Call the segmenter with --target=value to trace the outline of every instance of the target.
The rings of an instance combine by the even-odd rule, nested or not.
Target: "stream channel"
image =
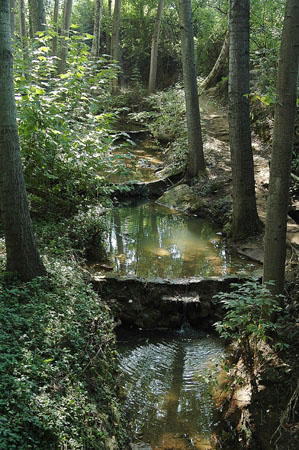
[[[185,322],[180,330],[163,332],[157,331],[119,330],[118,339],[119,367],[120,371],[119,380],[121,390],[124,395],[124,405],[131,434],[133,449],[160,450],[204,450],[211,449],[211,437],[213,433],[213,402],[209,393],[209,389],[215,380],[218,365],[225,352],[224,344],[217,337],[193,329]],[[108,270],[124,276],[135,276],[145,279],[161,279],[188,278],[196,276],[207,277],[221,277],[241,271],[246,273],[255,268],[250,262],[229,253],[219,228],[203,220],[171,210],[152,201],[141,201],[125,204],[114,208],[106,215],[105,258],[100,261],[95,261],[91,266],[96,273],[103,273]],[[145,180],[154,179],[155,163],[161,164],[161,155],[157,148],[151,148],[150,141],[137,141],[137,145],[132,150],[137,158],[137,168],[143,168],[141,177]],[[152,173],[143,170],[144,165]]]
[[[123,333],[118,336],[119,368],[121,372],[119,380],[125,395],[125,407],[133,442],[141,441],[150,445],[142,448],[157,450],[179,449],[184,450],[195,449],[199,450],[210,449],[210,437],[213,430],[213,402],[209,394],[209,388],[213,383],[218,365],[224,352],[224,346],[218,338],[210,336],[205,336],[198,332],[186,329],[180,332],[158,333]]]

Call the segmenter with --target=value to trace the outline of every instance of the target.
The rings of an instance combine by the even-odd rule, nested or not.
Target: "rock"
[[[121,321],[123,325],[146,329],[159,329],[164,328],[179,329],[185,320],[189,322],[191,326],[199,329],[206,330],[223,315],[223,307],[221,302],[213,296],[219,292],[227,292],[231,283],[243,281],[238,276],[216,277],[193,277],[189,279],[142,279],[132,275],[128,276],[122,276],[109,271],[99,276],[94,276],[93,281],[94,287],[108,303],[116,317]]]
[[[131,443],[130,445],[132,450],[152,450],[152,446],[151,448],[150,444],[144,443],[133,444]]]
[[[109,450],[117,450],[118,446],[115,436],[111,436],[113,437],[107,439],[105,443],[106,445],[106,449]]]
[[[157,201],[157,203],[165,206],[169,208],[177,209],[183,211],[193,211],[199,209],[202,205],[202,200],[199,199],[197,194],[186,184],[182,184],[170,189],[163,194]]]
[[[156,198],[160,196],[167,188],[177,182],[183,176],[182,172],[166,175],[162,178],[157,175],[157,180],[146,182],[133,182],[121,183],[122,188],[120,190],[114,191],[114,196],[118,201],[123,197],[127,198],[130,197],[137,197]]]

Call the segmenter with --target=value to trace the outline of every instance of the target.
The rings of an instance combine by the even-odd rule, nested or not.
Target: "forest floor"
[[[232,190],[232,180],[230,156],[228,119],[226,109],[215,104],[214,102],[204,97],[202,103],[202,119],[204,126],[204,152],[207,165],[209,182],[214,182],[220,189],[211,193],[209,201],[215,202],[215,197],[224,198],[226,197],[231,198]],[[260,137],[253,133],[252,138],[253,157],[254,161],[256,193],[256,198],[258,213],[261,220],[265,225],[266,215],[266,207],[269,179],[269,171],[271,155],[271,141],[262,141]],[[263,234],[236,244],[231,241],[231,245],[235,245],[238,252],[252,259],[262,263],[263,261]],[[287,234],[288,243],[299,247],[299,225],[288,215]],[[195,190],[201,191],[206,184],[206,180],[200,180]],[[299,199],[292,198],[292,207],[299,211]]]

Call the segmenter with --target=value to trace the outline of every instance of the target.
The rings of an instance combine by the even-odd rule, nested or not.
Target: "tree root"
[[[297,404],[299,397],[299,378],[297,381],[297,385],[288,403],[286,408],[281,415],[279,425],[273,434],[270,441],[271,443],[273,442],[275,446],[281,437],[282,429],[283,428],[285,423],[289,420],[291,416],[295,417],[295,412]],[[273,440],[277,434],[278,436],[274,442]]]

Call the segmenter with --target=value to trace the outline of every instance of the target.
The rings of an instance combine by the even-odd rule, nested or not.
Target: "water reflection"
[[[150,181],[157,180],[156,171],[163,166],[162,152],[161,151],[153,139],[148,139],[143,141],[137,140],[135,144],[129,145],[127,146],[123,145],[114,149],[111,156],[115,168],[115,172],[107,177],[107,173],[104,175],[109,182],[119,184],[128,181]]]
[[[153,203],[148,203],[137,206],[130,206],[115,208],[107,215],[107,233],[105,237],[106,252],[108,259],[114,270],[123,275],[131,274],[146,278],[154,277],[171,278],[199,276],[222,276],[234,272],[239,268],[245,266],[244,260],[237,260],[232,258],[227,251],[225,242],[216,228],[204,220],[183,215]]]
[[[211,337],[200,338],[194,335],[190,336],[177,335],[162,337],[151,337],[138,342],[136,336],[130,341],[120,344],[119,349],[120,356],[119,365],[121,372],[121,384],[126,394],[126,409],[134,437],[139,437],[145,442],[150,442],[153,448],[166,448],[166,441],[172,440],[176,442],[174,448],[205,448],[198,446],[206,444],[212,430],[213,403],[208,394],[209,386],[213,379],[216,361],[219,361],[224,350],[219,340]]]

